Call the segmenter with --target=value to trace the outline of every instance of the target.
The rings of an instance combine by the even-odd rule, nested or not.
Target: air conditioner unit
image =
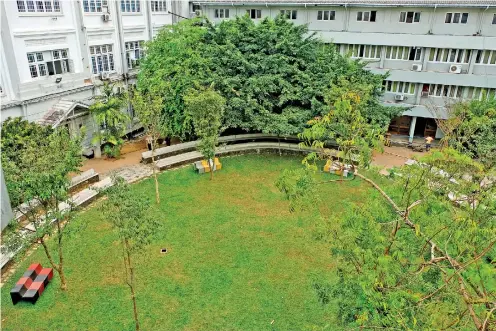
[[[429,92],[427,91],[422,91],[421,93],[421,97],[425,98],[429,96]]]
[[[103,14],[102,17],[103,21],[106,22],[110,21],[110,14]]]
[[[402,94],[396,94],[394,98],[396,102],[397,101],[403,101],[405,98],[406,97]]]
[[[106,80],[110,79],[110,72],[106,71],[104,71],[100,73],[100,76],[101,80]]]
[[[452,64],[451,66],[450,64],[449,72],[452,73],[457,73],[457,74],[461,73],[462,69],[462,65]]]
[[[195,14],[197,17],[202,16],[202,10],[195,10]]]
[[[418,71],[418,72],[422,71],[422,65],[420,64],[413,64],[411,68],[412,71]]]

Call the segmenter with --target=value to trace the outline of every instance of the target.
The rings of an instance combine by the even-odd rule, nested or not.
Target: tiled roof
[[[484,7],[488,6],[492,7],[496,7],[496,0],[302,0],[292,0],[242,0],[199,0],[192,3],[203,4],[232,4],[237,5],[248,4],[252,4],[293,5],[365,5],[388,6],[451,6],[470,7],[474,6],[479,7]]]
[[[48,125],[54,127],[58,126],[67,116],[74,108],[78,106],[82,108],[89,108],[90,103],[86,101],[81,101],[67,100],[61,99],[47,111],[41,119],[36,122],[43,125]]]

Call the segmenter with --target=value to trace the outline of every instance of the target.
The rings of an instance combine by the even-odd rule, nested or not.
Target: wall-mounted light
[[[62,77],[57,77],[55,83],[57,83],[57,84],[61,82],[62,81]]]

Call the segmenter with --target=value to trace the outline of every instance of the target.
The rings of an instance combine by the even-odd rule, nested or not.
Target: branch
[[[496,303],[494,307],[487,313],[487,316],[484,321],[481,328],[481,331],[483,331],[487,330],[488,325],[490,317],[491,317],[493,313],[496,309]]]

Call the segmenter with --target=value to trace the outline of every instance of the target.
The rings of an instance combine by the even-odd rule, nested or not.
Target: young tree
[[[325,145],[330,142],[335,142],[338,147],[338,157],[341,161],[341,165],[342,171],[347,163],[354,169],[356,164],[366,167],[370,164],[373,149],[379,147],[382,139],[382,133],[384,129],[376,125],[369,123],[362,114],[364,109],[369,103],[374,86],[361,84],[351,81],[341,80],[338,84],[333,86],[330,91],[326,96],[326,100],[329,106],[330,110],[321,117],[316,118],[308,122],[309,128],[305,129],[299,136],[303,141],[303,146],[317,148],[319,152],[311,153],[306,157],[305,162],[309,164],[322,157],[329,157],[324,151]]]
[[[125,272],[125,280],[130,290],[136,331],[140,330],[136,295],[136,280],[134,260],[137,254],[143,251],[146,246],[150,244],[154,233],[156,233],[159,228],[160,223],[148,214],[150,206],[148,199],[131,191],[130,187],[121,177],[113,178],[113,186],[106,191],[107,199],[103,204],[101,208],[104,215],[112,224],[119,237],[123,252],[123,260]]]
[[[77,172],[81,164],[81,139],[72,139],[67,130],[61,129],[34,141],[27,141],[14,147],[16,151],[2,153],[2,165],[9,194],[16,211],[23,214],[24,219],[21,223],[11,222],[4,241],[7,252],[16,252],[21,249],[28,249],[32,243],[41,243],[51,265],[60,276],[62,290],[67,290],[67,284],[64,272],[63,240],[71,227],[70,223],[73,218],[74,207],[69,198],[68,189],[70,185],[68,174],[72,172]],[[56,239],[56,255],[52,250],[51,246],[47,243],[47,238],[53,235]],[[2,134],[2,146],[11,140]],[[36,132],[45,132],[44,128],[38,128]],[[16,155],[12,159],[10,155]],[[58,254],[58,262],[55,261]]]
[[[135,112],[141,123],[145,128],[151,140],[152,163],[155,163],[155,154],[156,144],[159,137],[168,135],[167,128],[168,126],[165,120],[165,117],[163,113],[163,99],[159,93],[154,93],[149,91],[143,92],[139,90],[132,91],[132,102]],[[155,191],[157,204],[160,204],[160,199],[157,175],[155,166],[153,164],[153,174],[155,182]]]
[[[109,157],[118,157],[120,154],[120,149],[123,143],[122,137],[125,133],[126,125],[130,120],[129,116],[123,109],[126,105],[127,95],[124,93],[118,93],[114,91],[114,84],[104,83],[101,89],[101,94],[95,97],[97,101],[89,107],[90,114],[94,116],[95,121],[97,125],[97,132],[94,133],[92,142],[97,148],[94,156],[99,157],[101,145],[106,142],[112,146],[106,146],[104,153]]]
[[[212,87],[204,88],[197,90],[192,90],[185,97],[185,104],[188,112],[192,118],[196,133],[200,139],[198,149],[209,162],[210,166],[210,179],[213,179],[215,150],[220,132],[225,103],[225,99],[221,96]]]

